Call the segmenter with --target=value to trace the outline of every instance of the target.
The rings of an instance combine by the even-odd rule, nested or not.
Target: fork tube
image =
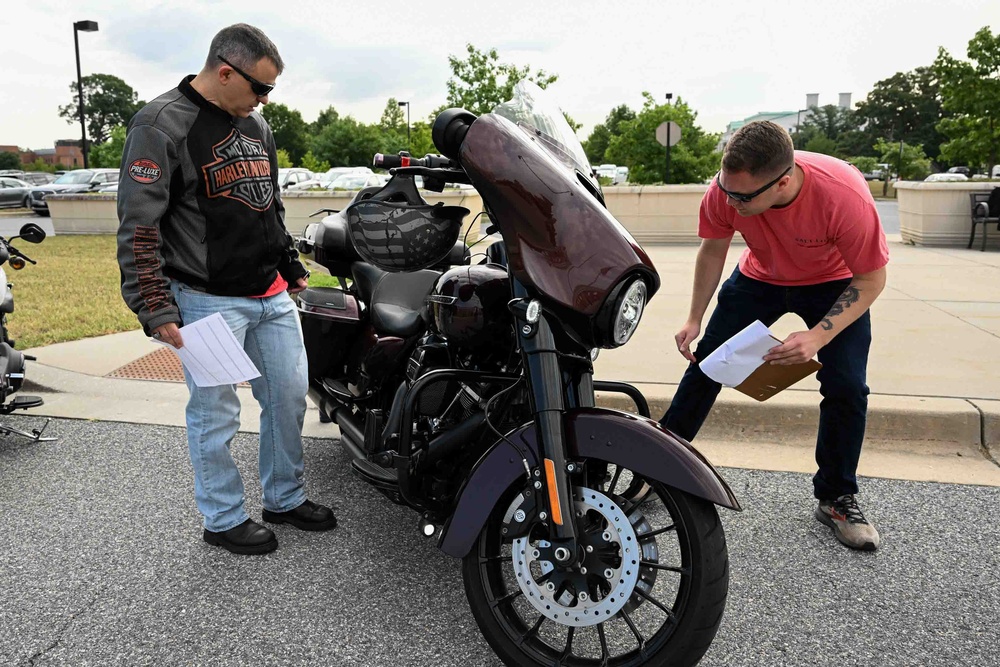
[[[576,535],[570,484],[567,469],[566,443],[563,419],[565,408],[562,376],[553,335],[544,315],[534,324],[528,323],[524,316],[526,300],[512,304],[530,388],[531,405],[543,454],[543,468],[541,476],[547,491],[545,495],[554,532],[557,538],[571,542],[571,553],[575,554]]]

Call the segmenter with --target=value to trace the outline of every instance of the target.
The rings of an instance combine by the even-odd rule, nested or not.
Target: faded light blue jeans
[[[250,382],[253,395],[261,405],[259,452],[259,472],[263,493],[263,507],[269,511],[282,512],[294,509],[305,501],[303,452],[301,435],[306,406],[308,384],[306,356],[298,316],[293,302],[287,292],[264,298],[218,296],[199,291],[173,280],[171,288],[185,325],[219,312],[262,375]],[[230,450],[231,443],[240,426],[240,404],[235,385],[198,388],[184,371],[190,397],[186,410],[188,445],[195,478],[195,497],[198,508],[204,516],[204,526],[208,531],[221,532],[239,525],[249,518],[244,509],[244,485]]]

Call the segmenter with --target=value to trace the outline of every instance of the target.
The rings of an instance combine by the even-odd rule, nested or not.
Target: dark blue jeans
[[[816,452],[818,471],[813,479],[815,496],[823,501],[858,492],[856,473],[866,427],[867,397],[866,371],[871,339],[870,315],[867,311],[818,352],[818,359],[823,365],[817,376],[822,396]],[[783,315],[790,312],[800,316],[809,328],[816,326],[827,314],[834,303],[851,281],[847,279],[813,285],[786,287],[769,284],[746,277],[737,268],[720,289],[717,306],[694,353],[699,362],[731,337],[757,319],[769,327]],[[722,386],[708,378],[694,363],[686,371],[667,412],[660,421],[669,430],[690,441],[695,437],[708,415]]]

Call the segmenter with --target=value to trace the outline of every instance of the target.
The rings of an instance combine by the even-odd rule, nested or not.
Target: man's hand
[[[289,285],[287,292],[290,294],[295,294],[300,292],[304,290],[308,287],[308,280],[304,277],[299,277],[294,285]]]
[[[701,323],[693,321],[688,321],[680,331],[675,336],[675,340],[678,350],[686,359],[692,363],[698,363],[690,348],[691,344],[697,339],[700,334]]]
[[[777,365],[789,365],[803,363],[813,358],[816,354],[828,341],[824,340],[820,333],[810,330],[791,334],[782,344],[770,349],[767,354],[763,357],[764,361]]]
[[[171,322],[157,327],[153,332],[152,337],[163,342],[170,344],[175,348],[180,349],[183,345],[182,337],[179,331],[179,328],[176,323]]]

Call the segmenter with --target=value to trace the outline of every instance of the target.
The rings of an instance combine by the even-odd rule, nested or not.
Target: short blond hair
[[[782,126],[770,121],[754,121],[739,128],[726,145],[722,160],[722,169],[728,172],[746,172],[753,176],[762,175],[772,177],[794,165],[794,146],[788,132]]]

